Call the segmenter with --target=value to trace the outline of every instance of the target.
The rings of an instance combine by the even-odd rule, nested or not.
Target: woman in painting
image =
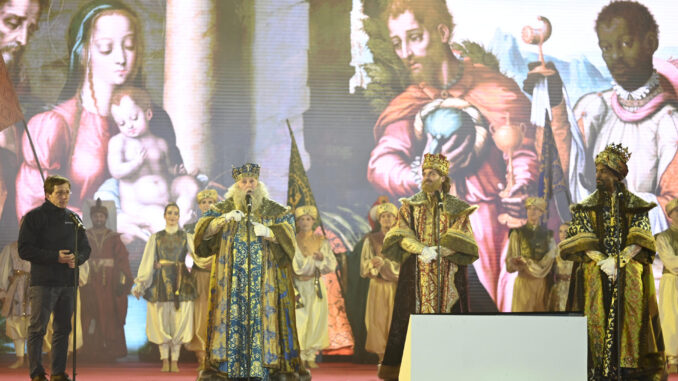
[[[71,206],[78,210],[82,207],[82,201],[93,198],[94,193],[110,175],[107,166],[107,148],[110,137],[118,132],[116,126],[109,117],[111,95],[116,88],[125,84],[142,86],[142,72],[143,44],[142,29],[138,16],[122,2],[112,0],[88,2],[74,14],[67,32],[69,63],[67,78],[56,106],[51,110],[38,114],[29,120],[28,127],[35,143],[39,162],[46,175],[61,174],[71,179],[73,195],[71,199]],[[42,182],[35,156],[31,151],[27,136],[23,136],[22,146],[24,160],[21,164],[16,181],[17,189],[22,189],[17,195],[17,213],[19,217],[43,201]],[[154,134],[163,137],[171,148],[172,164],[181,164],[181,158],[176,146],[176,140],[168,115],[156,106],[154,110],[155,122],[151,126]]]

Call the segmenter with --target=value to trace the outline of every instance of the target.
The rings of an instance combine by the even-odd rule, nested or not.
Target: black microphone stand
[[[438,313],[442,313],[442,282],[441,263],[442,265],[441,256],[440,229],[440,216],[443,205],[442,199],[440,191],[436,191],[435,194],[437,200],[434,216],[435,214],[435,222],[437,249],[437,309]]]
[[[73,303],[73,321],[74,323],[72,328],[73,336],[72,365],[73,381],[76,381],[77,345],[77,327],[78,321],[77,316],[78,306],[77,308],[79,281],[79,268],[78,259],[79,255],[78,244],[78,234],[81,229],[84,231],[84,227],[78,216],[74,213],[70,211],[67,211],[74,223],[75,227],[74,261],[75,264],[74,269],[74,279],[73,294],[74,298]]]
[[[617,237],[616,241],[620,243],[620,247],[616,256],[616,283],[617,295],[615,317],[615,334],[617,354],[617,380],[621,381],[621,329],[620,324],[623,317],[620,313],[623,306],[622,300],[623,298],[623,293],[621,289],[621,266],[620,259],[623,248],[621,247],[621,229],[623,225],[621,222],[621,207],[623,203],[623,189],[618,182],[615,194],[616,199],[615,218],[615,222],[617,226],[615,233]]]
[[[247,358],[246,363],[247,380],[250,380],[251,356],[251,310],[251,290],[250,286],[251,280],[251,236],[250,229],[252,225],[251,220],[251,213],[252,203],[251,196],[248,192],[246,196],[247,208],[247,219],[246,223],[247,235],[247,327],[246,331],[247,335],[246,342],[246,354]]]

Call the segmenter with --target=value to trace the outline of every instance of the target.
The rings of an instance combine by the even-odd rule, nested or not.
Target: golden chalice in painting
[[[523,41],[528,44],[538,45],[539,51],[539,60],[541,64],[529,71],[532,73],[540,73],[546,77],[555,74],[554,70],[548,68],[545,63],[542,47],[543,43],[547,41],[550,38],[552,30],[552,26],[549,20],[543,16],[538,16],[539,25],[535,27],[529,26],[523,27],[521,35]]]
[[[505,124],[498,127],[491,125],[490,130],[494,142],[498,149],[504,153],[507,158],[507,164],[506,183],[504,189],[498,194],[502,199],[510,197],[512,189],[515,185],[512,158],[514,151],[520,147],[524,138],[526,129],[526,125],[522,123],[519,125],[511,124],[507,114]],[[501,213],[498,217],[499,222],[511,228],[516,228],[521,226],[525,223],[524,219],[517,218],[512,216],[507,213]]]
[[[506,183],[504,189],[500,192],[500,197],[505,198],[509,196],[511,190],[515,184],[515,178],[514,180],[512,157],[515,150],[519,148],[522,143],[525,134],[526,128],[525,124],[521,123],[520,125],[511,124],[508,115],[506,117],[506,124],[496,127],[493,125],[490,126],[490,130],[494,142],[498,149],[506,155],[508,161],[507,166]]]

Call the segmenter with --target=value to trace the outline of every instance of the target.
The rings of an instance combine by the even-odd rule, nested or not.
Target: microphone
[[[248,214],[251,213],[252,205],[252,197],[250,193],[248,193],[246,194],[247,212]]]
[[[616,194],[618,198],[622,198],[623,196],[623,185],[621,182],[617,182],[616,185],[616,190],[617,194]]]
[[[71,211],[67,211],[67,215],[68,214],[70,218],[79,229],[85,230],[84,226],[79,216],[75,213]]]
[[[442,202],[442,196],[440,191],[436,190],[434,193],[438,203],[441,204]]]

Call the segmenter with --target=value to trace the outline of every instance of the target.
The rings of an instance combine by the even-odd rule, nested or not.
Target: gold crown
[[[603,152],[607,151],[608,152],[612,154],[614,154],[618,156],[622,159],[624,163],[627,163],[631,156],[631,154],[628,149],[620,144],[609,144],[605,149]]]
[[[424,161],[422,166],[422,170],[427,169],[434,169],[438,171],[442,176],[447,176],[449,172],[449,167],[450,163],[443,154],[431,154],[427,153],[424,157]]]
[[[260,168],[259,164],[251,163],[247,163],[240,167],[232,167],[232,176],[234,180],[239,181],[243,176],[250,177],[259,178]]]
[[[620,144],[609,144],[596,156],[595,161],[596,164],[602,164],[619,173],[623,178],[628,174],[628,168],[627,163],[630,158],[631,154],[626,147],[624,147]]]

